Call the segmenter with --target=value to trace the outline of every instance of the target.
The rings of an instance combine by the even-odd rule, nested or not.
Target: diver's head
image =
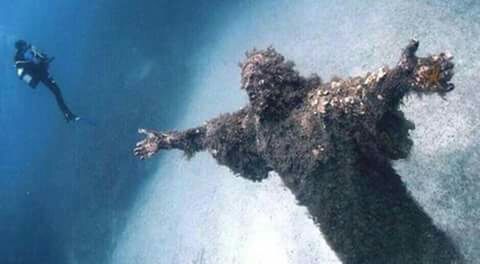
[[[26,41],[22,40],[17,40],[15,43],[15,48],[18,50],[24,50],[28,48],[28,43]]]

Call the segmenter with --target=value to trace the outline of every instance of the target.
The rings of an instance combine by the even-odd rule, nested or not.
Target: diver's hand
[[[142,160],[149,158],[156,153],[161,149],[167,147],[169,144],[169,138],[167,134],[162,133],[151,130],[143,129],[143,128],[138,130],[138,134],[144,134],[145,138],[137,143],[134,149],[134,155],[138,157]]]

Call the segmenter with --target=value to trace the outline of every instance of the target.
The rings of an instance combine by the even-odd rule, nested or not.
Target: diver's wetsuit
[[[59,87],[48,71],[49,65],[51,58],[47,58],[46,54],[37,51],[33,46],[29,46],[24,49],[18,49],[14,57],[18,77],[28,83],[30,87],[35,88],[41,82],[54,94],[57,103],[67,121],[71,121],[76,120],[77,116],[72,113],[66,104]]]

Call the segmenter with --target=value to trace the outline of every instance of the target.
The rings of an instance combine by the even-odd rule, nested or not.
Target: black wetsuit
[[[54,94],[57,103],[67,121],[75,120],[76,116],[70,110],[66,104],[59,87],[48,71],[51,60],[47,55],[36,50],[30,46],[28,48],[21,50],[17,50],[14,59],[19,78],[27,82],[31,88],[35,88],[41,82]]]

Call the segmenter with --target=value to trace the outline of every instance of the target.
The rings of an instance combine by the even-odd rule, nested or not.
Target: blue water
[[[114,244],[114,234],[122,230],[128,210],[141,185],[155,165],[147,166],[132,158],[131,149],[137,138],[136,131],[138,127],[154,124],[160,128],[171,128],[176,119],[182,115],[182,101],[188,100],[191,65],[191,57],[199,49],[209,45],[208,39],[216,33],[215,28],[224,15],[223,11],[228,5],[227,1],[126,1],[122,0],[100,1],[78,1],[50,0],[46,3],[32,0],[2,1],[0,11],[0,61],[1,65],[0,116],[0,242],[0,263],[70,263],[73,258],[80,263],[101,263],[107,258]],[[50,70],[60,85],[67,102],[74,112],[94,120],[98,125],[93,127],[82,124],[66,124],[49,91],[42,86],[33,91],[16,78],[13,66],[14,42],[18,38],[23,38],[56,58]]]

